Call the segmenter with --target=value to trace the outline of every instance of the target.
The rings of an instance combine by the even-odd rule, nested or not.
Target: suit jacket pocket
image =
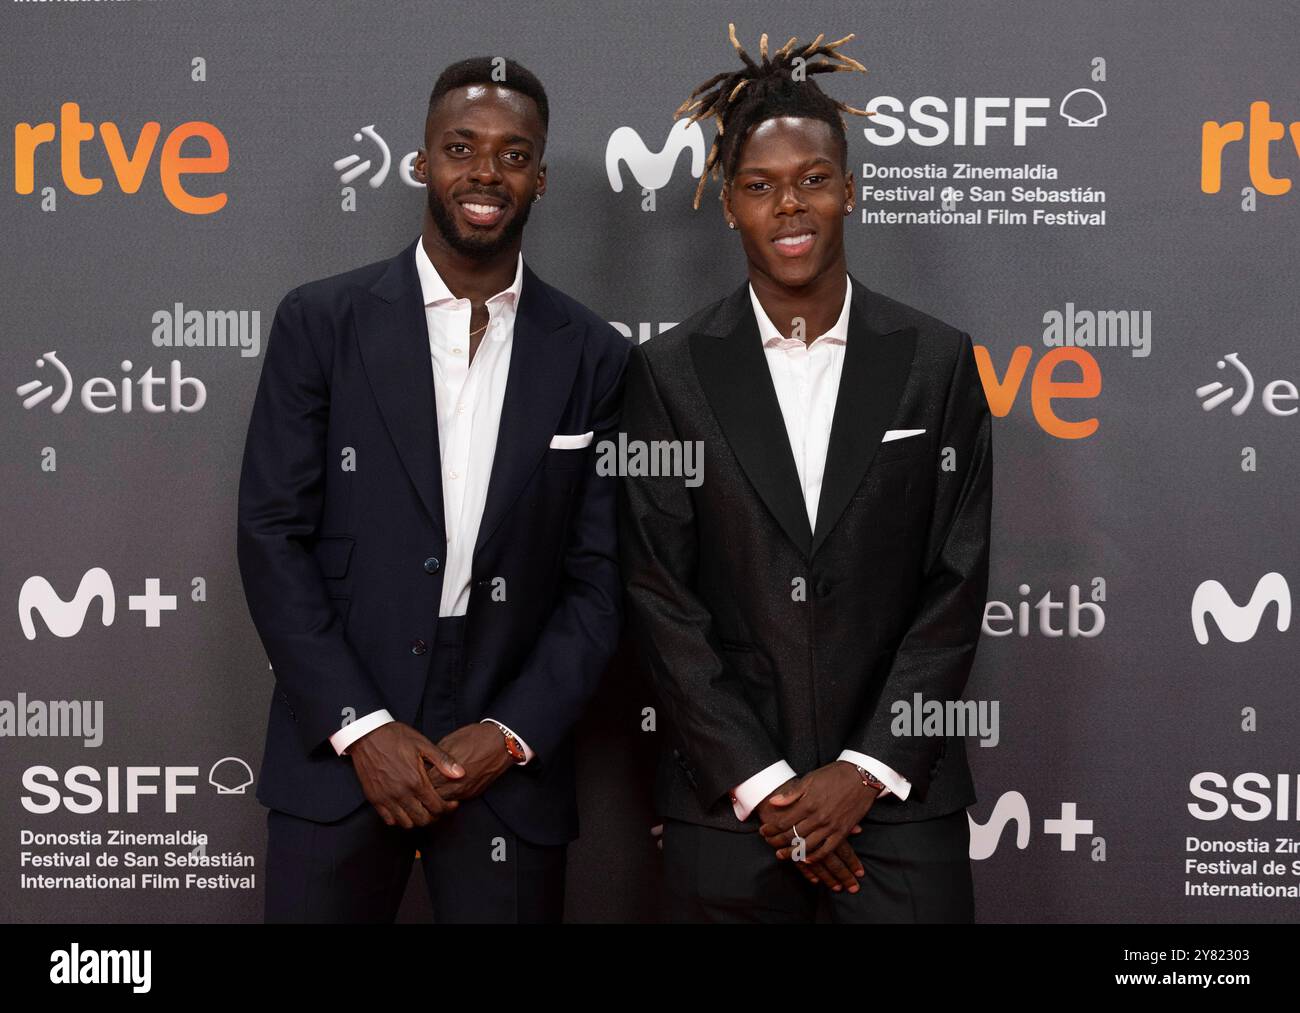
[[[907,440],[898,440],[882,445],[873,459],[873,464],[878,463],[900,461],[919,461],[925,458],[933,456],[933,448],[927,444],[918,443],[910,445]]]
[[[328,579],[340,579],[346,576],[355,542],[351,536],[321,536],[313,547],[312,552],[324,577]]]
[[[544,460],[544,467],[548,469],[573,470],[582,468],[588,461],[592,444],[584,448],[567,449],[561,448],[547,448]]]

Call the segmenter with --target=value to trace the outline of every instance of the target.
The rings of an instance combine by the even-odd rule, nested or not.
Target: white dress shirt
[[[513,344],[514,325],[523,279],[523,260],[519,255],[512,285],[484,301],[490,318],[471,363],[470,328],[473,306],[468,298],[457,298],[447,287],[428,256],[422,240],[416,243],[415,259],[425,310],[434,385],[447,546],[439,613],[440,618],[466,615],[470,593],[473,555],[491,476]],[[330,737],[340,756],[352,742],[377,727],[394,720],[387,710],[379,710],[354,720]],[[534,754],[521,738],[527,763]],[[507,726],[491,721],[512,735]]]
[[[846,274],[844,302],[840,314],[831,329],[806,345],[803,340],[783,337],[769,319],[751,285],[749,289],[752,306],[795,463],[811,528],[815,529],[831,431],[847,342],[852,286]],[[784,758],[752,776],[734,788],[733,810],[742,822],[774,790],[797,774]],[[910,782],[887,765],[867,755],[846,748],[837,758],[865,768],[886,785],[880,796],[893,792],[905,800],[910,792]]]

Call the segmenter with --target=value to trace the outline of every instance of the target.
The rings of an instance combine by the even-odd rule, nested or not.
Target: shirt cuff
[[[535,755],[524,739],[507,726],[497,720],[490,718],[484,718],[479,723],[492,723],[496,725],[501,729],[515,738],[520,743],[525,755],[525,760],[517,765],[521,766],[525,765],[532,760]]]
[[[883,797],[891,792],[898,796],[900,800],[906,800],[910,792],[911,784],[906,778],[885,764],[867,755],[845,748],[837,759],[846,761],[862,767],[885,784],[885,788],[880,792],[878,797]]]
[[[395,720],[386,709],[381,709],[369,713],[349,723],[330,736],[329,740],[338,755],[344,755],[348,747],[361,737],[378,727],[391,722]]]
[[[755,774],[734,788],[731,794],[734,812],[738,820],[745,821],[757,806],[781,785],[798,775],[786,760],[782,759]]]

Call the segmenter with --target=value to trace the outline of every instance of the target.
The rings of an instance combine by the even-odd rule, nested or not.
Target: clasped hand
[[[513,763],[505,747],[505,738],[497,726],[490,723],[476,723],[458,728],[435,744],[411,726],[396,721],[382,725],[360,738],[347,749],[366,797],[387,825],[408,828],[428,825],[458,807],[460,801],[481,795]]]
[[[762,836],[775,850],[777,859],[792,858],[795,830],[804,839],[804,860],[794,864],[811,883],[823,882],[834,891],[859,892],[857,878],[866,874],[847,837],[861,832],[860,822],[874,803],[879,790],[864,784],[855,766],[845,761],[837,761],[790,780],[756,807]]]

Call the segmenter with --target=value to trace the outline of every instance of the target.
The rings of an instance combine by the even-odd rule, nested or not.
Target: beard
[[[431,216],[440,234],[450,247],[464,256],[480,259],[488,259],[508,248],[521,236],[531,210],[531,202],[525,205],[522,210],[505,219],[494,235],[482,233],[478,231],[461,232],[450,204],[439,199],[432,188],[426,188],[427,202]]]

